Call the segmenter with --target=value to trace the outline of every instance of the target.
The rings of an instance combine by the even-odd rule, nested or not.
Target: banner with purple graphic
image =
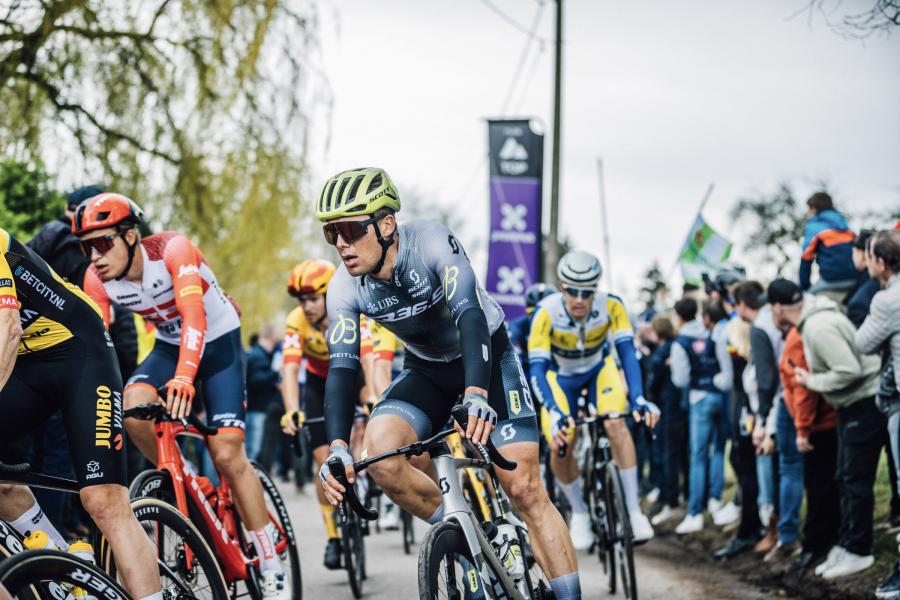
[[[490,173],[489,182],[491,210],[487,282],[487,291],[504,309],[508,321],[525,314],[523,294],[530,285],[540,280],[541,254],[543,135],[534,132],[527,120],[488,121]]]

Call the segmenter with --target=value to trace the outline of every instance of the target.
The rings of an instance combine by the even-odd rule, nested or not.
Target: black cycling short
[[[451,407],[458,402],[465,390],[463,360],[459,358],[448,363],[424,360],[407,351],[403,370],[385,392],[373,411],[373,419],[380,414],[395,414],[411,424],[421,440],[435,433],[448,422]],[[498,424],[492,435],[492,440],[497,447],[516,442],[538,442],[538,430],[532,397],[514,350],[509,341],[505,326],[501,326],[491,337],[492,368],[488,402],[498,415]]]
[[[45,421],[57,410],[62,411],[74,467],[80,487],[102,484],[126,484],[122,396],[123,387],[117,359],[109,337],[101,329],[90,336],[75,337],[46,349],[18,356],[12,374],[0,393],[0,439],[6,444],[26,435]],[[0,460],[16,462],[16,452],[5,446],[0,449]]]
[[[301,407],[304,412],[305,419],[322,419],[324,415],[324,399],[326,378],[311,373],[307,371],[305,384],[303,388]],[[310,438],[310,447],[314,449],[327,444],[324,420],[305,425]]]

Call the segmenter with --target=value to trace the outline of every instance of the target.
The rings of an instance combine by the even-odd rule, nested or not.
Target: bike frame
[[[178,436],[198,437],[206,442],[206,436],[195,429],[176,422],[164,421],[155,423],[158,460],[157,469],[169,474],[173,485],[177,509],[186,517],[190,518],[188,501],[193,501],[198,508],[211,536],[215,554],[219,559],[227,584],[247,579],[249,566],[259,567],[259,558],[250,558],[244,553],[239,540],[234,512],[235,508],[229,486],[223,477],[219,476],[220,485],[216,487],[217,499],[214,507],[200,488],[197,472],[184,460],[176,440]],[[286,549],[288,537],[276,519],[270,514],[270,520],[282,536],[275,549],[278,554]],[[189,564],[193,558],[188,552],[186,558]]]
[[[456,522],[462,530],[485,589],[492,588],[492,577],[491,568],[499,579],[498,584],[503,588],[502,593],[511,598],[521,598],[516,586],[506,569],[500,562],[490,542],[484,533],[480,524],[476,521],[471,509],[466,501],[456,473],[460,469],[485,466],[484,461],[474,459],[453,457],[449,452],[449,448],[444,446],[445,452],[432,452],[432,461],[436,470],[444,508],[444,516],[442,520]]]

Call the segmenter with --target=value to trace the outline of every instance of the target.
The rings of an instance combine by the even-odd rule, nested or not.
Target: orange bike
[[[232,599],[245,594],[237,588],[241,581],[253,600],[262,600],[259,563],[232,499],[231,491],[226,481],[220,476],[220,486],[214,486],[208,478],[198,475],[192,465],[184,459],[177,442],[178,436],[192,436],[204,439],[217,434],[217,428],[203,423],[193,415],[181,421],[168,416],[163,404],[145,404],[126,410],[125,417],[155,421],[158,461],[157,468],[142,472],[134,480],[129,489],[131,498],[151,496],[162,499],[174,505],[194,523],[217,555]],[[285,583],[292,592],[292,599],[302,599],[301,574],[297,543],[286,506],[274,482],[264,468],[256,463],[252,463],[261,481],[271,522],[275,528],[275,549],[285,568]],[[189,563],[192,559],[187,548],[183,559]]]

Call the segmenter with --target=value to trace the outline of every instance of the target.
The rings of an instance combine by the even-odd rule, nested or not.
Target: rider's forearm
[[[0,310],[0,339],[3,345],[0,349],[0,390],[4,387],[10,376],[14,367],[17,355],[18,347],[22,333],[20,321],[19,310],[10,308]]]
[[[628,397],[631,403],[644,395],[642,373],[636,354],[636,350],[632,340],[629,336],[621,339],[616,342],[616,349],[621,360],[628,390]]]
[[[547,378],[549,363],[548,359],[533,359],[529,364],[529,373],[531,380],[531,385],[536,394],[541,405],[549,411],[557,407],[554,397]]]
[[[486,389],[490,389],[491,367],[491,337],[484,311],[473,307],[462,313],[457,321],[457,326],[459,330],[462,360],[465,376],[465,386]]]
[[[341,440],[345,443],[349,443],[352,424],[355,414],[358,386],[357,373],[356,369],[332,366],[329,370],[325,391],[325,419],[326,439],[330,441]]]
[[[300,366],[299,363],[289,362],[285,362],[282,368],[283,372],[282,383],[282,393],[285,412],[290,412],[299,409],[299,385],[298,378]]]

